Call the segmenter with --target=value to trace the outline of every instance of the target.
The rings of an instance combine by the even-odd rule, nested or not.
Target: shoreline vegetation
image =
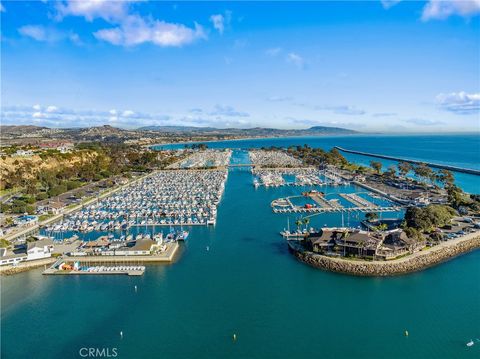
[[[480,248],[480,233],[470,233],[458,239],[449,241],[427,249],[396,259],[381,261],[354,260],[346,258],[339,258],[318,254],[305,250],[295,242],[289,240],[289,249],[298,260],[313,267],[333,272],[357,276],[376,277],[402,275],[420,271],[426,269]]]

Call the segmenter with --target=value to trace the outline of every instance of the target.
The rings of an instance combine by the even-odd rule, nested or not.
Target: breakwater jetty
[[[300,245],[294,241],[288,241],[289,247],[292,253],[301,261],[314,267],[329,271],[358,276],[392,276],[405,274],[422,270],[476,249],[480,248],[480,234],[477,232],[466,235],[461,238],[442,243],[429,249],[411,254],[405,257],[388,261],[371,261],[346,259],[316,254],[308,251],[304,251]]]
[[[401,162],[406,162],[418,165],[419,164],[425,164],[433,168],[442,169],[446,169],[452,171],[465,173],[469,174],[480,175],[480,170],[466,168],[454,166],[415,160],[402,158],[398,157],[379,154],[376,154],[359,151],[346,149],[338,146],[333,147],[338,150],[343,152],[361,155],[365,156],[378,158],[396,161]]]

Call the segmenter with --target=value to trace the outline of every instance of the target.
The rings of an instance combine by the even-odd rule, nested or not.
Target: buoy
[[[137,286],[135,284],[134,290],[135,288],[135,292],[137,292]]]
[[[407,338],[409,335],[409,334],[408,330],[405,330],[405,333],[404,333]]]
[[[235,333],[233,335],[233,341],[236,341],[237,339],[237,337]]]
[[[123,331],[120,331],[120,335],[122,339],[123,337]]]
[[[208,247],[207,245],[206,250],[209,251],[209,246]]]

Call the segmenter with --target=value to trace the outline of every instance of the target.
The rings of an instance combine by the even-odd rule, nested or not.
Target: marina
[[[289,168],[270,168],[254,167],[251,171],[254,177],[253,184],[256,189],[261,186],[268,187],[295,186],[326,186],[324,185],[335,186],[347,185],[350,183],[338,175],[334,169],[318,169],[311,167]]]
[[[85,232],[99,231],[103,232],[126,231],[131,227],[150,226],[212,225],[216,224],[217,207],[220,201],[224,190],[228,172],[224,170],[173,170],[158,172],[121,190],[110,196],[84,207],[79,211],[65,217],[61,222],[50,225],[43,229],[45,233],[72,231]]]
[[[227,149],[223,150],[206,150],[195,152],[190,155],[185,159],[181,161],[174,163],[167,167],[167,169],[182,169],[205,168],[214,168],[225,167],[229,164],[232,151],[233,150]]]
[[[281,151],[251,150],[249,153],[250,161],[255,165],[261,167],[300,167],[304,164],[299,160]]]
[[[5,341],[12,342],[30,328],[32,322],[39,323],[47,329],[38,333],[34,342],[10,347],[8,352],[23,357],[39,343],[52,343],[48,353],[40,353],[40,358],[70,357],[71,351],[65,350],[49,341],[52,332],[72,323],[80,323],[65,333],[62,343],[83,339],[95,344],[99,333],[81,325],[87,319],[94,328],[111,328],[101,334],[114,344],[119,339],[119,332],[139,345],[122,348],[122,357],[149,357],[154,350],[172,358],[192,357],[206,349],[215,356],[241,358],[259,350],[259,357],[298,356],[312,357],[325,350],[329,357],[354,356],[359,353],[364,357],[371,354],[367,347],[375,346],[382,356],[425,357],[434,354],[458,357],[476,331],[478,294],[463,296],[472,291],[472,273],[476,273],[479,251],[474,252],[418,273],[390,278],[354,278],[311,268],[290,255],[284,239],[277,234],[289,220],[292,228],[299,213],[273,213],[270,205],[275,199],[287,198],[295,205],[315,204],[314,198],[304,197],[301,193],[315,190],[324,192],[324,200],[336,199],[345,207],[356,206],[338,193],[352,193],[380,207],[388,204],[368,194],[372,192],[352,184],[344,186],[286,186],[255,189],[252,185],[252,172],[247,168],[229,169],[214,228],[204,225],[183,227],[190,232],[186,245],[176,242],[182,255],[172,266],[147,262],[152,256],[122,256],[92,255],[65,259],[70,266],[79,260],[83,266],[146,266],[142,276],[114,275],[41,275],[44,268],[3,278],[3,287],[8,291],[2,299],[5,310],[3,333]],[[345,226],[357,228],[364,219],[365,212],[332,211],[319,214],[311,213],[309,228],[343,228],[341,214],[345,213]],[[365,320],[353,321],[351,313],[342,312],[314,314],[320,308],[347,308],[353,295],[360,303],[369,303],[365,310],[376,318],[365,328]],[[131,226],[127,231],[111,231],[115,239],[147,233],[152,237],[162,231],[165,238],[170,227]],[[350,336],[353,349],[346,350],[334,344],[339,335]],[[95,240],[110,233],[93,231],[76,233],[81,239]],[[453,343],[447,330],[455,316],[460,339]],[[418,301],[429,303],[431,314],[421,305],[411,302],[412,291],[418,291]],[[409,332],[409,339],[416,339],[415,345],[405,345],[405,327]],[[177,334],[182,330],[192,338],[190,347],[185,345],[185,337]],[[232,332],[237,334],[236,354],[232,355]],[[424,318],[425,325],[416,320],[406,320],[411,314]],[[310,339],[312,331],[324,338],[321,342]],[[74,233],[62,232],[66,242],[71,241]],[[388,332],[388,341],[378,341],[378,336]],[[228,315],[218,316],[218,306],[223,307]],[[204,331],[206,321],[212,319],[214,324]],[[301,348],[291,346],[292,335]],[[85,309],[71,307],[79,302],[83,303]],[[53,321],[41,313],[57,316]],[[455,301],[461,301],[466,305],[452,306]],[[203,293],[192,301],[192,293]],[[91,308],[95,308],[97,314],[89,315]],[[144,329],[150,327],[158,328],[153,332]],[[291,305],[301,299],[303,305]],[[22,286],[16,285],[16,280],[22,280]],[[240,154],[234,151],[233,160]],[[26,307],[38,309],[26,311]]]
[[[385,198],[373,193],[368,192],[348,193],[332,193],[326,194],[316,190],[312,190],[299,195],[295,195],[276,199],[271,202],[272,211],[275,213],[317,213],[350,212],[395,212],[400,211],[405,208],[403,205],[397,204]]]

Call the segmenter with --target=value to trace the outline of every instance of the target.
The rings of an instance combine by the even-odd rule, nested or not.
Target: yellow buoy
[[[235,340],[236,342],[237,338],[236,333],[235,335],[234,333],[232,337],[234,342]]]
[[[407,336],[408,338],[409,334],[408,330],[405,330],[405,334],[404,332],[405,336]]]

